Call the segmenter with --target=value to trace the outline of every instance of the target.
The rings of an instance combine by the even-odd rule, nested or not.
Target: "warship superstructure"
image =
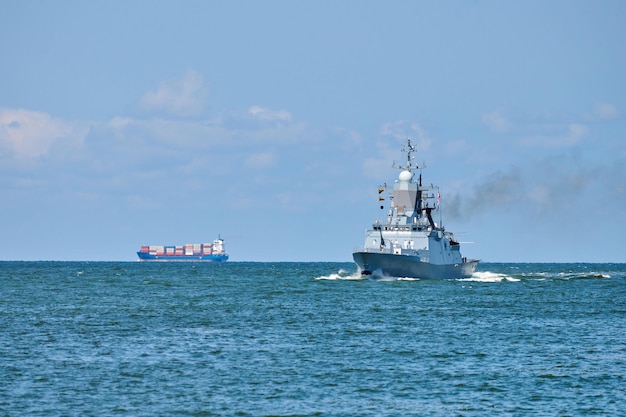
[[[455,279],[471,277],[480,261],[463,257],[460,252],[460,243],[451,232],[446,231],[440,220],[437,224],[432,217],[440,210],[440,198],[439,187],[432,185],[423,185],[421,173],[417,177],[415,171],[421,169],[413,163],[415,149],[408,138],[406,146],[402,150],[407,154],[406,164],[400,166],[401,172],[391,188],[385,185],[379,187],[379,201],[385,201],[384,192],[388,191],[389,209],[386,219],[378,220],[367,230],[364,246],[354,251],[353,258],[363,275],[368,275],[417,278],[422,279]]]

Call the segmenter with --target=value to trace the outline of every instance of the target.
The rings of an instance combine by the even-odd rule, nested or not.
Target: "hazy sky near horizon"
[[[626,1],[342,1],[95,1],[0,1],[0,235],[0,260],[135,260],[139,245],[201,243],[222,234],[233,261],[351,261],[352,250],[363,243],[365,228],[382,215],[377,202],[377,185],[394,181],[399,172],[390,165],[403,159],[400,149],[408,136],[417,144],[416,161],[426,164],[423,181],[441,186],[444,225],[463,242],[462,254],[487,261],[550,262],[626,262],[622,243],[626,230]]]

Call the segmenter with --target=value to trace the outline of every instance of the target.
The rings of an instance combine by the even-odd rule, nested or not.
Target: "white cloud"
[[[545,135],[529,136],[521,139],[520,143],[524,146],[546,148],[566,148],[574,146],[580,143],[588,133],[589,129],[586,125],[578,123],[572,123],[568,125],[560,127],[561,131],[551,135]]]
[[[156,111],[163,112],[177,116],[196,116],[202,113],[207,93],[202,75],[196,71],[192,70],[188,70],[181,78],[164,81],[160,83],[158,88],[154,91],[149,91],[140,99],[139,104],[140,108],[147,111]]]
[[[54,118],[47,113],[20,109],[0,109],[0,149],[6,149],[19,160],[33,160],[45,155],[56,141],[62,139],[73,143],[78,146],[88,132],[88,128],[85,124],[68,122],[60,119]]]
[[[568,133],[564,139],[565,144],[572,145],[579,143],[582,138],[586,136],[589,130],[584,124],[573,123],[568,126]]]
[[[416,123],[405,121],[397,121],[395,122],[389,122],[382,125],[379,134],[384,137],[390,137],[396,140],[400,143],[406,143],[407,138],[411,139],[412,145],[419,150],[427,150],[431,144],[431,140],[425,131]]]
[[[500,110],[496,110],[482,115],[482,121],[492,132],[499,133],[503,133],[507,132],[511,129],[511,125],[507,118],[502,114]]]
[[[594,119],[605,120],[610,120],[614,119],[619,118],[620,112],[618,108],[612,104],[600,102],[595,102],[593,108],[593,112],[592,116]]]
[[[122,129],[128,126],[133,123],[133,119],[122,117],[116,116],[109,122],[109,126],[114,129]]]
[[[419,124],[408,121],[402,120],[401,121],[389,122],[382,124],[379,130],[379,139],[376,144],[377,149],[374,157],[365,158],[362,164],[363,173],[366,177],[379,179],[388,177],[390,165],[394,161],[402,166],[406,163],[405,156],[398,151],[407,144],[407,139],[410,139],[412,145],[420,154],[428,150],[431,145],[431,140],[427,133]]]
[[[290,121],[292,118],[291,114],[285,110],[275,111],[270,110],[257,105],[251,106],[248,110],[249,114],[258,119],[264,121]]]

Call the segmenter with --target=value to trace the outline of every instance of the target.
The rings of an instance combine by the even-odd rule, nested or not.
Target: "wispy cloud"
[[[198,72],[194,70],[188,70],[182,77],[161,82],[156,90],[146,92],[139,102],[140,110],[162,112],[176,116],[197,116],[201,114],[204,108],[207,92],[202,75]]]
[[[596,103],[592,111],[569,115],[560,114],[520,115],[514,122],[499,109],[484,114],[481,119],[488,130],[499,137],[506,137],[508,145],[516,145],[525,148],[539,148],[548,149],[571,148],[581,144],[590,134],[590,124],[608,121],[619,116],[619,112],[615,106],[607,103]]]
[[[76,123],[55,118],[47,113],[21,109],[6,109],[0,109],[0,152],[6,154],[20,161],[34,160],[48,153],[53,144],[58,141],[71,142],[76,145],[80,144],[88,131],[88,127],[83,123]]]
[[[292,119],[292,115],[287,111],[283,110],[275,111],[256,105],[252,106],[248,109],[248,113],[252,115],[256,119],[264,121],[289,121]]]
[[[557,127],[557,131],[552,134],[541,134],[524,136],[520,139],[520,143],[524,146],[530,147],[553,148],[565,148],[572,147],[579,144],[589,133],[589,129],[586,125],[579,123],[571,123],[566,125]]]
[[[36,187],[48,195],[60,190],[82,200],[87,196],[97,196],[101,199],[114,199],[123,205],[124,201],[136,206],[166,204],[170,199],[186,199],[184,190],[205,190],[210,184],[243,181],[242,169],[264,170],[275,167],[279,160],[304,176],[314,175],[318,178],[328,172],[326,160],[312,155],[323,147],[318,146],[319,135],[316,131],[291,121],[291,115],[284,111],[274,112],[268,109],[255,113],[265,120],[260,120],[246,110],[232,113],[232,117],[201,120],[172,117],[140,118],[117,116],[106,122],[62,120],[46,113],[14,109],[0,109],[0,168],[3,172],[2,184],[13,193]],[[258,179],[258,190],[254,193],[257,199],[275,189],[277,182],[286,183],[286,178],[266,176]],[[322,163],[321,171],[310,173],[306,170],[309,164],[301,161],[305,156]],[[233,200],[248,187],[238,187],[229,193]],[[276,150],[268,150],[269,143],[276,145]],[[334,141],[329,141],[334,146],[340,146]]]
[[[495,133],[503,133],[508,132],[511,128],[511,124],[507,118],[503,115],[501,110],[494,110],[494,111],[487,113],[482,116],[482,121],[488,128],[490,130]]]
[[[431,145],[431,139],[428,134],[419,124],[410,121],[402,120],[400,121],[388,122],[381,125],[376,143],[376,156],[365,158],[362,164],[363,173],[366,177],[379,179],[383,178],[387,178],[392,161],[396,161],[404,165],[406,160],[400,159],[406,156],[399,153],[400,147],[406,144],[407,138],[410,139],[412,144],[416,150],[423,152],[429,149]]]
[[[419,150],[427,150],[431,145],[431,140],[427,132],[418,124],[410,121],[402,120],[401,121],[389,122],[382,125],[379,131],[379,135],[387,144],[390,138],[398,143],[406,143],[407,138],[410,138],[414,147]],[[394,142],[394,148],[397,146]]]
[[[587,118],[592,121],[604,121],[617,119],[621,117],[621,113],[618,108],[614,105],[610,103],[601,102],[594,103],[592,112],[588,116]]]

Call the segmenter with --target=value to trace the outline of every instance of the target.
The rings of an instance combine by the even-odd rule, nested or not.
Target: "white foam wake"
[[[497,273],[486,271],[482,272],[474,272],[470,278],[462,279],[462,281],[485,282],[503,282],[501,281],[517,282],[521,280],[510,276],[505,274]]]
[[[351,272],[341,269],[336,273],[332,273],[328,275],[324,276],[317,277],[316,280],[360,280],[365,279],[361,274],[360,269],[355,272]]]

